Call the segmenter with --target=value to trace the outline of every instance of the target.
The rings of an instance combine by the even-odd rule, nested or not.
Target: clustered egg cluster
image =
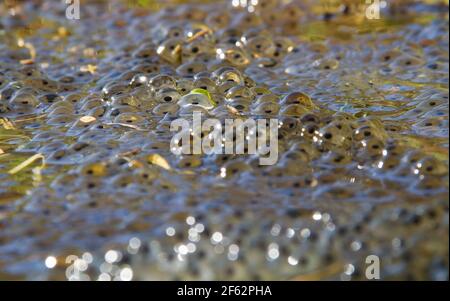
[[[299,279],[365,279],[366,257],[374,254],[380,257],[382,279],[448,279],[448,7],[428,5],[416,6],[401,0],[382,16],[386,21],[370,21],[347,5],[331,14],[323,11],[320,1],[252,1],[251,9],[237,1],[213,1],[207,4],[170,5],[157,11],[128,6],[120,1],[81,3],[81,20],[68,20],[64,18],[65,4],[42,0],[22,2],[0,10],[0,256],[0,278],[29,279],[112,280],[201,279]],[[195,112],[216,119],[278,119],[278,163],[268,166],[258,165],[258,155],[174,155],[170,150],[170,123],[177,118],[188,118]],[[43,166],[7,172],[34,154],[42,154]],[[191,93],[196,88],[205,93]]]

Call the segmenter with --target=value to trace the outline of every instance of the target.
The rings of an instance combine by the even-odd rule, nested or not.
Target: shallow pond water
[[[68,20],[64,1],[3,1],[0,7],[0,279],[56,280],[150,280],[163,279],[366,280],[366,256],[375,255],[381,260],[381,278],[388,280],[448,280],[448,80],[449,56],[448,1],[389,1],[377,19],[373,19],[363,1],[172,1],[80,1],[80,20]],[[278,161],[273,165],[258,165],[258,155],[174,155],[170,150],[170,122],[178,117],[188,117],[194,110],[219,119],[278,118]],[[184,97],[197,88],[202,89],[202,96]]]

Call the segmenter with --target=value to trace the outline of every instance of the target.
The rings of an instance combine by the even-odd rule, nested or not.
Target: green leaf
[[[195,88],[197,89],[194,89],[189,93],[194,94],[201,94],[205,95],[213,106],[217,106],[217,104],[212,98],[211,94],[207,90],[199,88]]]

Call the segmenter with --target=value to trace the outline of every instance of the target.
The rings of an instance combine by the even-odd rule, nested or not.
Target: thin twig
[[[211,33],[211,30],[209,29],[204,29],[200,31],[195,34],[186,41],[189,43],[190,43],[202,36],[206,35],[207,33]]]
[[[2,125],[6,130],[10,130],[15,129],[15,126],[14,125],[9,119],[5,118],[0,118],[0,125]]]
[[[39,159],[42,159],[42,164],[40,168],[40,169],[44,168],[45,164],[45,158],[42,154],[38,153],[30,157],[26,160],[14,168],[8,171],[9,174],[15,174],[19,172],[31,164],[35,161]]]
[[[16,120],[13,122],[17,123],[29,121],[36,120],[34,119],[39,119],[47,116],[47,114],[41,114],[43,115],[39,115],[32,117],[21,119]]]
[[[137,126],[129,124],[121,123],[104,123],[107,125],[119,125],[125,127],[132,128],[136,130],[142,131],[146,131],[144,129],[140,128]]]

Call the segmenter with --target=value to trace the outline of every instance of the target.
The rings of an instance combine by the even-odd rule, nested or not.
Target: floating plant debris
[[[45,157],[42,156],[42,154],[35,154],[9,171],[10,174],[15,174],[19,172],[31,164],[35,161],[39,159],[41,159],[43,162],[42,166],[46,165],[45,164]]]
[[[379,18],[360,1],[277,1],[80,1],[80,19],[66,19],[64,0],[13,1],[0,2],[0,279],[67,280],[365,280],[368,255],[380,258],[380,278],[387,280],[448,280],[449,214],[448,182],[449,48],[448,1],[390,1],[380,10]],[[274,165],[259,165],[259,154],[174,154],[171,150],[171,121],[181,117],[189,121],[195,111],[224,125],[226,120],[278,120],[278,159]],[[211,129],[187,135],[193,139],[211,136]],[[237,142],[239,136],[232,133],[223,137]]]

